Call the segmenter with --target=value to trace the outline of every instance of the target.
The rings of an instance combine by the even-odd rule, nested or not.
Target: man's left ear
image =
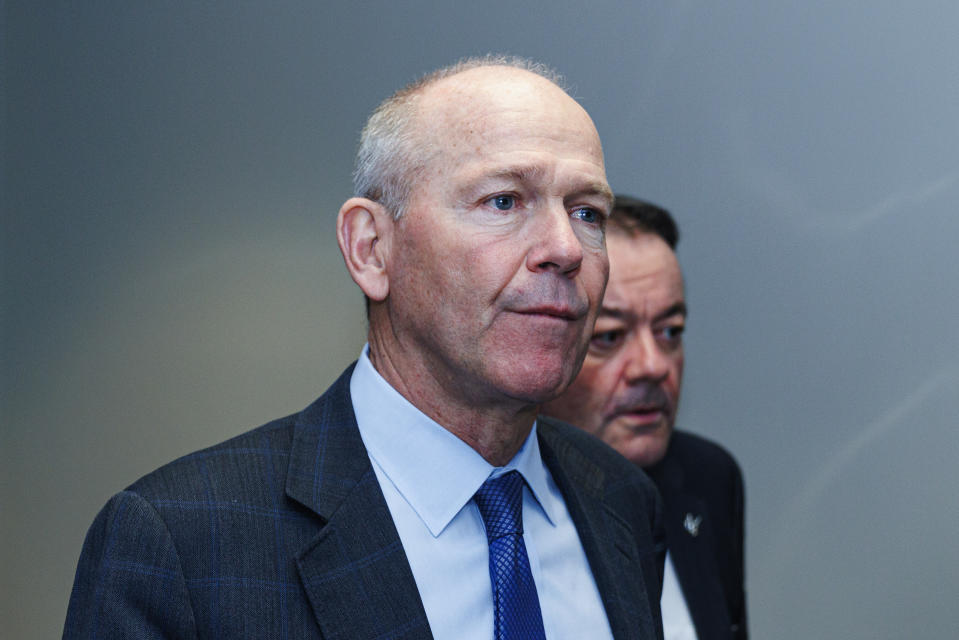
[[[388,253],[394,222],[392,215],[381,204],[366,198],[353,197],[346,201],[340,209],[337,220],[337,240],[347,268],[353,280],[372,301],[384,301],[389,292]]]

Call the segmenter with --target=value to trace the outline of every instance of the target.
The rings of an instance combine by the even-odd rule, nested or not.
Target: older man
[[[596,439],[564,425],[536,418],[539,406],[567,388],[581,364],[609,270],[603,231],[611,202],[598,135],[586,112],[538,64],[488,57],[437,71],[392,96],[373,113],[362,135],[354,196],[341,207],[336,230],[347,268],[369,302],[369,343],[356,363],[310,408],[163,467],[116,496],[98,516],[84,545],[64,635],[157,637],[494,638],[661,638],[659,611],[663,542],[656,490],[640,472]]]
[[[743,486],[739,466],[723,448],[699,436],[674,430],[684,359],[682,336],[685,327],[686,307],[682,274],[674,250],[678,241],[678,228],[667,210],[634,198],[618,195],[608,225],[609,282],[582,370],[567,392],[544,407],[544,413],[564,419],[597,435],[651,475],[665,499],[668,552],[662,604],[663,619],[667,640],[745,638],[747,634],[743,568]]]

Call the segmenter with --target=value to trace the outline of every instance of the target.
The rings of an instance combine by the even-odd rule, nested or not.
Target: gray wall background
[[[959,500],[959,392],[959,262],[953,249],[959,236],[959,3],[794,0],[779,2],[534,2],[494,0],[457,4],[410,0],[403,2],[3,2],[2,373],[2,611],[3,637],[44,638],[59,634],[84,532],[109,495],[165,461],[306,406],[358,354],[365,332],[361,300],[334,247],[334,213],[350,192],[351,159],[364,118],[378,100],[418,74],[466,55],[497,50],[534,57],[562,70],[595,120],[604,141],[611,184],[671,207],[683,228],[680,249],[691,305],[682,425],[725,443],[745,468],[748,494],[748,588],[755,638],[939,638],[959,636]]]

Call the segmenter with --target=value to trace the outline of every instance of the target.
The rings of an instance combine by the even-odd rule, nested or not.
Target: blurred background
[[[1,1],[2,11],[2,396],[0,555],[4,638],[48,638],[60,635],[77,559],[87,527],[110,495],[166,461],[306,406],[357,356],[366,335],[362,299],[342,264],[334,239],[335,212],[350,193],[351,160],[364,118],[379,100],[421,73],[468,55],[502,51],[542,60],[561,71],[601,131],[612,187],[671,208],[679,221],[690,308],[681,426],[721,441],[740,460],[747,482],[747,590],[754,638],[959,638],[959,499],[959,262],[955,248],[959,235],[959,3],[930,1],[632,2],[292,2]]]

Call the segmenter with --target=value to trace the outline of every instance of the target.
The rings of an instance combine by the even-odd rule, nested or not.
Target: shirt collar
[[[350,388],[353,406],[361,436],[370,456],[423,521],[434,537],[439,536],[454,517],[468,502],[486,479],[514,469],[522,474],[533,495],[535,502],[554,526],[558,515],[553,495],[548,489],[548,473],[541,458],[535,424],[518,453],[503,467],[493,467],[467,444],[420,411],[391,386],[374,368],[369,358],[366,344],[353,372]]]

